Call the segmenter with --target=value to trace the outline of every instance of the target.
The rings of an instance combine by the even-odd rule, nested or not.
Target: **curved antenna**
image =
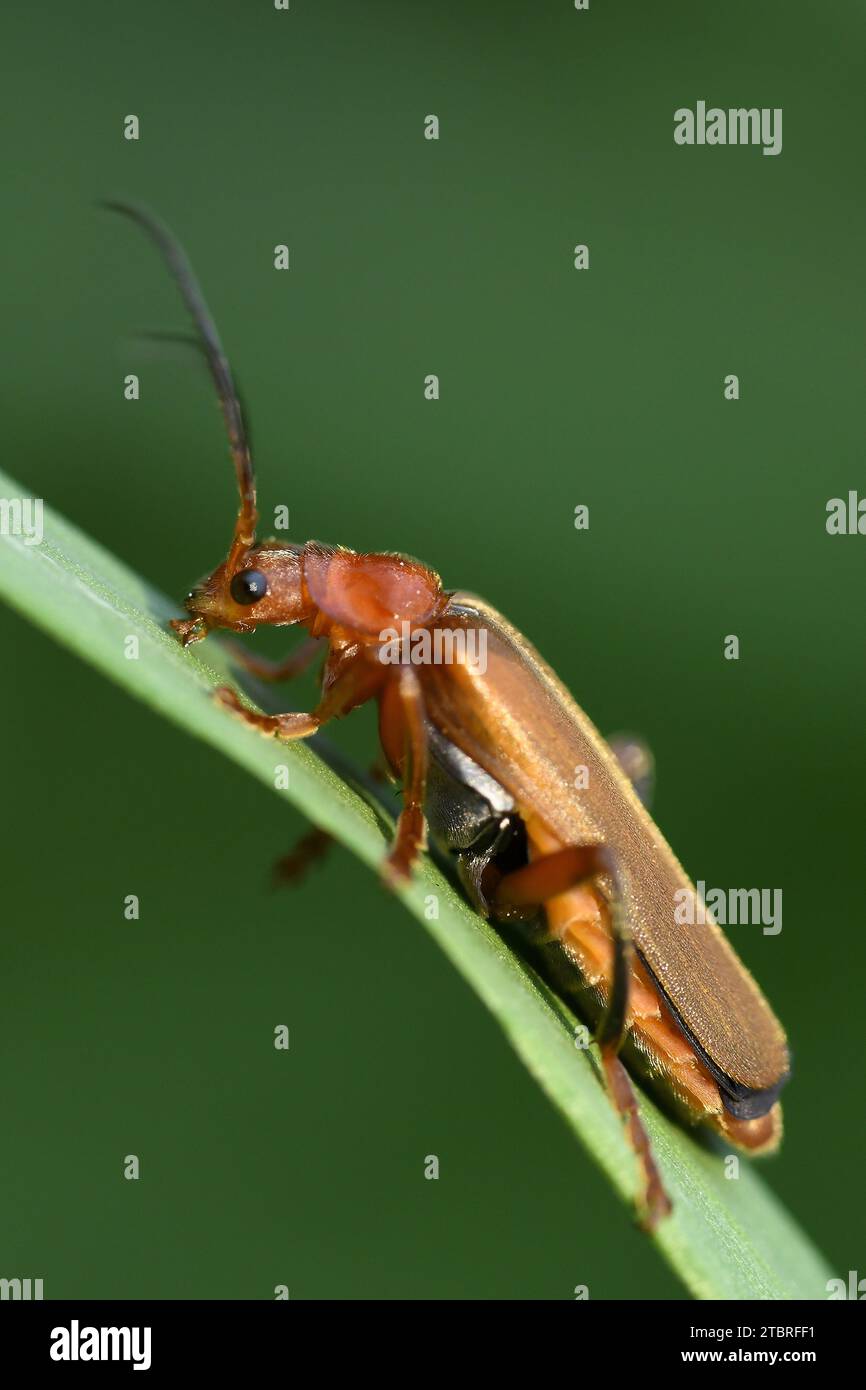
[[[226,576],[229,580],[239,568],[254,542],[257,519],[255,476],[239,398],[221,341],[194,272],[182,247],[165,225],[152,214],[140,206],[115,200],[106,200],[100,205],[128,217],[144,229],[156,244],[178,288],[194,323],[219,399],[227,431],[238,483],[240,503],[231,546],[226,563]]]
[[[188,348],[203,358],[207,366],[207,353],[199,336],[193,330],[175,329],[140,329],[130,334],[131,339],[159,344],[169,344]],[[251,416],[247,406],[247,398],[239,383],[235,379],[235,395],[245,428],[248,450],[251,456],[254,442],[251,426]]]

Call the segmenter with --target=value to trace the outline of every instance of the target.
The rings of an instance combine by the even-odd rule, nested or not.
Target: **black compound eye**
[[[235,574],[230,583],[230,593],[236,603],[243,606],[249,606],[259,601],[267,592],[267,580],[263,573],[255,569],[248,569]]]

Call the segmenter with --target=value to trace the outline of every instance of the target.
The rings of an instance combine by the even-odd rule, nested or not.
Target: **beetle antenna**
[[[155,243],[177,285],[195,326],[200,344],[216,388],[227,431],[238,483],[240,502],[232,543],[226,563],[226,573],[229,578],[241,567],[246,554],[254,543],[257,519],[255,475],[240,400],[218,332],[192,267],[180,243],[160,220],[140,206],[116,200],[106,200],[100,205],[128,217],[145,230]]]
[[[135,340],[159,344],[169,344],[187,348],[198,354],[207,361],[207,354],[199,336],[191,330],[175,329],[141,329],[130,336]],[[245,393],[235,378],[235,394],[240,410],[245,429],[247,444],[251,455],[254,437],[251,425],[251,417]]]

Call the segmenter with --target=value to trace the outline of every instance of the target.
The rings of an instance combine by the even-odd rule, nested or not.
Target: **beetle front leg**
[[[225,707],[242,719],[249,725],[265,735],[288,739],[308,737],[318,729],[320,721],[316,712],[308,713],[294,712],[278,715],[268,715],[247,708],[232,688],[222,685],[214,691],[215,698]]]
[[[313,711],[269,715],[247,708],[232,688],[225,686],[216,687],[214,694],[216,699],[252,727],[265,735],[291,740],[310,736],[331,719],[344,714],[373,696],[382,679],[381,670],[359,656],[357,648],[332,651],[325,668],[322,697]]]
[[[250,652],[239,643],[229,642],[225,644],[232,659],[247,671],[261,680],[269,682],[277,682],[291,679],[305,671],[322,650],[322,638],[309,637],[304,641],[282,661],[276,662]]]
[[[405,750],[402,768],[403,790],[403,805],[399,816],[393,845],[383,865],[382,874],[389,886],[394,886],[409,879],[414,861],[425,846],[426,840],[423,806],[428,764],[428,749],[421,684],[414,669],[408,665],[400,665],[396,679],[405,732]]]

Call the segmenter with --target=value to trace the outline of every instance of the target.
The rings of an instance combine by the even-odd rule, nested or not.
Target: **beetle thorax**
[[[413,559],[393,553],[359,554],[350,550],[327,547],[313,542],[304,548],[304,582],[310,599],[320,616],[316,624],[317,630],[325,632],[334,627],[356,635],[359,640],[378,641],[384,631],[398,624],[423,625],[437,616],[446,602],[438,574]]]

